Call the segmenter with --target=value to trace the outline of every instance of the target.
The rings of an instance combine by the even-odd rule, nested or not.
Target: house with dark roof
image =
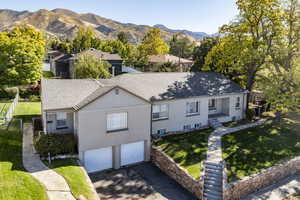
[[[79,56],[83,54],[84,53],[88,53],[93,55],[97,58],[104,60],[111,64],[110,72],[114,75],[118,75],[122,73],[122,69],[123,61],[121,57],[117,54],[112,54],[98,50],[94,49],[90,49],[81,52],[77,54],[63,54],[56,57],[51,60],[50,64],[50,68],[56,77],[65,78],[63,79],[71,78],[75,78],[75,72],[74,65]]]
[[[77,136],[79,157],[88,172],[92,172],[112,168],[116,168],[135,163],[150,160],[151,135],[157,135],[176,132],[186,132],[207,127],[211,121],[228,122],[243,119],[245,115],[247,91],[221,74],[213,72],[174,72],[172,73],[150,73],[124,74],[108,79],[93,80],[89,79],[44,79],[41,83],[42,114],[44,131],[50,134],[73,133]]]

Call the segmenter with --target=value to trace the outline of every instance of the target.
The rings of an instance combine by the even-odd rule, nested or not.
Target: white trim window
[[[107,114],[107,131],[115,131],[124,130],[128,128],[127,123],[127,112],[123,112],[121,113],[115,113]]]
[[[238,109],[240,109],[240,97],[237,97],[236,100],[235,108]]]
[[[67,128],[67,113],[65,112],[57,112],[56,115],[56,128],[60,129],[61,128]]]
[[[153,105],[152,110],[152,118],[153,120],[166,119],[168,118],[168,105],[166,104],[155,104],[157,105]]]
[[[208,103],[209,111],[217,110],[216,109],[216,99],[209,99]]]
[[[199,108],[200,102],[198,101],[194,101],[196,102],[187,102],[186,105],[186,114],[189,115],[199,114]]]

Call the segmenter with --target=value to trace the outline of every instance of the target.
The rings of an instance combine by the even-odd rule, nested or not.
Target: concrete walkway
[[[39,157],[36,153],[33,144],[33,128],[31,123],[25,123],[23,129],[23,164],[26,170],[29,172],[45,186],[49,199],[50,200],[75,200],[65,179],[54,171],[45,166],[42,162]]]
[[[267,120],[264,119],[262,119],[256,122],[231,128],[226,127],[222,126],[214,130],[214,132],[209,136],[208,143],[207,162],[210,162],[218,164],[222,161],[222,151],[221,140],[222,136],[223,136],[230,133],[236,132],[241,130],[250,128],[261,125],[262,124]]]
[[[264,188],[256,193],[250,195],[243,199],[246,200],[281,200],[286,198],[298,192],[299,192],[300,188],[300,175],[296,176],[289,177],[277,183]]]

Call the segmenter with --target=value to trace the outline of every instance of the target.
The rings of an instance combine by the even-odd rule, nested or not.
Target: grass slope
[[[13,123],[12,130],[0,130],[0,200],[48,200],[47,195],[44,187],[34,178],[28,173],[24,170],[22,163],[22,135],[19,129],[15,126],[18,123]]]
[[[23,122],[31,122],[33,116],[41,115],[41,103],[39,102],[19,102],[15,110],[14,115],[17,118],[22,118],[23,120]]]
[[[223,157],[226,161],[228,171],[229,181],[233,181],[258,172],[290,158],[300,155],[300,114],[293,113],[286,116],[279,122],[272,120],[267,121],[265,125],[237,132],[224,136],[222,140],[223,152]]]
[[[196,179],[200,177],[201,161],[205,159],[207,151],[208,137],[212,130],[210,129],[206,129],[178,135],[172,135],[164,137],[159,141],[155,143],[158,146],[177,163],[181,165],[182,167],[186,168],[190,175],[191,175]]]
[[[55,160],[49,165],[46,161],[45,164],[47,165],[51,168],[53,169],[59,174],[64,177],[70,187],[72,194],[77,198],[81,195],[85,196],[88,200],[94,200],[92,189],[91,189],[86,180],[87,179],[84,173],[80,167],[78,165],[75,159],[61,159],[59,160]]]

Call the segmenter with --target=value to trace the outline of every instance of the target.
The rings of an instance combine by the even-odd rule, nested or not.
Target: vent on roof
[[[119,89],[117,87],[115,90],[115,94],[118,95],[119,93]]]

